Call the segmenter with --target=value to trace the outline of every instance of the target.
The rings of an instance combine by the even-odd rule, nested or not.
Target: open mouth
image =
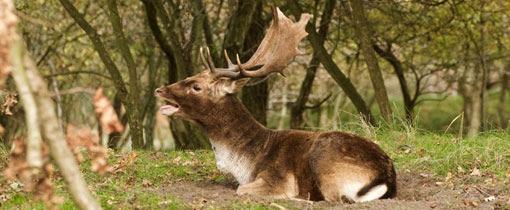
[[[161,114],[165,115],[170,116],[177,112],[179,109],[179,105],[174,100],[166,98],[162,98],[166,101],[166,105],[162,105],[159,110]]]

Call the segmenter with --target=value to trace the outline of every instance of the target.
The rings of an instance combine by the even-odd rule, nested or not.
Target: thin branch
[[[82,14],[67,0],[59,0],[67,12],[75,21],[86,33],[89,38],[93,44],[94,48],[99,55],[109,73],[116,88],[120,93],[123,102],[129,101],[127,98],[128,92],[119,70],[114,62],[105,48],[103,43],[99,35],[95,29],[87,22]]]
[[[311,106],[306,106],[303,108],[308,109],[314,109],[319,107],[329,99],[332,95],[332,93],[329,93],[326,97],[317,103]]]
[[[99,76],[109,80],[112,80],[112,78],[108,76],[101,73],[95,71],[81,70],[76,70],[78,71],[73,71],[63,72],[55,73],[44,75],[42,76],[46,78],[47,78],[59,76],[71,75],[78,74],[89,74]]]

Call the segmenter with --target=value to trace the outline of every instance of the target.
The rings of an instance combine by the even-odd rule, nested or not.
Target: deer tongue
[[[169,116],[173,115],[173,114],[179,110],[179,107],[178,106],[170,105],[164,105],[162,106],[161,106],[159,110],[161,114]]]

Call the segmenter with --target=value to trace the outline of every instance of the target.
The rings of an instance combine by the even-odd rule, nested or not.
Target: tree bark
[[[406,119],[409,124],[412,124],[414,117],[414,108],[416,104],[416,100],[417,96],[411,97],[410,91],[408,85],[407,80],[404,73],[404,68],[401,61],[399,60],[391,50],[391,42],[388,47],[388,49],[384,50],[380,47],[374,43],[373,47],[376,53],[381,57],[390,63],[394,70],[399,82],[399,84],[402,94],[404,104],[405,112]],[[420,87],[415,87],[418,89]]]
[[[172,84],[191,75],[193,67],[191,60],[192,55],[191,50],[186,51],[185,55],[180,42],[181,37],[175,31],[175,21],[171,21],[169,16],[164,9],[161,1],[157,0],[154,1],[142,0],[145,7],[145,11],[149,27],[158,45],[165,55],[169,63],[168,68],[168,83]],[[198,149],[209,148],[210,146],[206,137],[202,130],[189,122],[179,119],[172,118],[170,124],[171,131],[175,141],[176,149]],[[194,0],[194,13],[205,15],[205,12],[201,6],[202,1]],[[204,24],[205,20],[203,21],[194,21],[193,26],[195,33]],[[158,23],[158,17],[165,29],[166,35],[161,31]],[[188,46],[190,50],[197,46],[198,41],[195,36],[195,43]],[[191,61],[185,64],[184,60],[188,60]]]
[[[251,1],[245,1],[239,0],[237,3],[236,10],[230,20],[224,40],[222,48],[227,50],[231,56],[239,53],[242,60],[247,60],[254,53],[263,37],[264,34],[265,22],[262,17],[263,2],[259,0]],[[257,121],[264,125],[267,123],[267,107],[269,90],[267,80],[257,85],[244,87],[241,96],[243,103]],[[222,65],[226,65],[225,60]]]
[[[133,59],[133,57],[130,51],[128,41],[124,35],[122,23],[119,14],[117,6],[116,0],[108,0],[107,3],[109,11],[109,16],[110,22],[112,26],[115,38],[115,43],[120,53],[126,64],[128,70],[129,80],[129,98],[131,106],[127,113],[128,115],[131,138],[133,148],[142,148],[144,145],[143,130],[142,125],[143,119],[141,111],[144,107],[141,106],[140,101],[140,97],[139,93],[141,92],[140,84],[140,80],[137,75],[136,69],[136,65]]]
[[[79,168],[73,154],[66,144],[64,132],[60,129],[53,102],[50,97],[51,93],[47,90],[47,86],[38,72],[34,64],[26,54],[24,47],[20,39],[15,42],[11,52],[11,55],[16,64],[16,68],[21,71],[26,71],[27,77],[30,81],[30,88],[33,92],[35,98],[37,110],[35,114],[39,117],[40,125],[44,136],[50,147],[50,152],[53,159],[57,164],[66,182],[73,199],[79,208],[84,209],[102,209],[90,192],[85,181],[82,176]],[[36,108],[31,106],[31,109]]]
[[[42,138],[39,124],[41,121],[39,120],[38,111],[39,107],[37,104],[33,94],[33,91],[30,86],[31,80],[33,78],[29,78],[25,69],[25,62],[24,53],[22,50],[23,47],[19,39],[11,48],[11,59],[13,68],[12,71],[12,75],[16,84],[23,108],[25,111],[25,119],[27,130],[27,151],[26,158],[29,166],[39,168],[43,165],[41,153]]]
[[[507,108],[506,101],[507,103],[507,98],[508,90],[510,87],[510,64],[505,65],[505,69],[502,74],[500,95],[499,98],[498,110],[500,123],[500,127],[503,129],[507,129],[510,119],[509,120],[506,106]]]
[[[330,55],[325,48],[321,43],[319,35],[315,30],[315,26],[309,22],[306,27],[306,31],[308,32],[308,39],[310,42],[315,53],[326,70],[335,81],[342,89],[353,104],[357,110],[362,116],[363,120],[369,124],[374,125],[376,124],[371,112],[366,103],[359,93],[350,80],[340,69],[335,63]],[[289,5],[295,17],[299,17],[301,15],[302,11],[297,1],[293,0]]]
[[[362,53],[365,59],[369,73],[370,78],[373,86],[376,100],[380,110],[382,116],[387,122],[391,122],[392,115],[391,113],[391,109],[386,89],[383,76],[378,64],[378,61],[373,48],[372,47],[373,43],[371,38],[369,34],[372,34],[372,30],[366,17],[365,10],[363,6],[363,2],[359,0],[349,0],[352,11],[352,17],[354,24],[355,33],[358,38]]]
[[[313,82],[315,78],[316,72],[320,64],[319,60],[316,54],[314,53],[310,62],[308,66],[306,74],[301,86],[298,97],[291,107],[290,126],[292,128],[298,128],[302,126],[303,122],[303,114],[305,110],[305,107],[312,89]],[[325,4],[323,13],[320,21],[319,30],[318,34],[320,39],[320,44],[323,45],[326,39],[333,12],[335,7],[336,0],[328,0]]]

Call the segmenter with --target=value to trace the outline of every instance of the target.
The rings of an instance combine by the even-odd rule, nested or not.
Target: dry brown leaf
[[[473,200],[466,199],[463,201],[466,206],[476,207],[480,205],[479,204],[478,202]]]
[[[3,135],[5,131],[4,127],[0,125],[0,136],[4,136]]]
[[[102,129],[104,133],[109,134],[113,132],[122,132],[124,129],[123,125],[121,124],[115,111],[107,97],[103,94],[103,90],[104,89],[100,88],[96,90],[94,97],[94,103],[95,111],[98,116],[100,123]]]
[[[41,154],[43,159],[44,164],[42,168],[33,168],[29,167],[26,158],[26,142],[21,138],[16,138],[13,143],[13,148],[10,153],[7,167],[4,171],[4,175],[7,180],[19,180],[23,185],[23,190],[27,192],[33,192],[36,198],[42,200],[49,209],[53,208],[63,200],[57,197],[54,192],[54,186],[52,180],[54,176],[54,170],[53,166],[49,161],[49,153],[47,144],[42,144]]]
[[[150,180],[144,179],[142,181],[142,186],[145,187],[149,187],[153,185],[153,184]]]
[[[137,157],[138,156],[136,152],[131,152],[128,154],[123,156],[118,162],[118,163],[113,166],[113,173],[116,173],[121,172],[126,168],[131,165],[136,161]]]
[[[0,109],[2,113],[8,116],[12,115],[13,114],[11,110],[18,102],[17,98],[17,94],[13,93],[9,93],[5,96],[4,101]]]
[[[108,172],[112,172],[112,168],[108,165],[108,150],[102,145],[100,143],[98,135],[94,133],[88,128],[77,128],[70,124],[67,127],[67,132],[66,136],[68,144],[71,149],[75,155],[76,159],[80,162],[82,162],[84,158],[83,157],[80,148],[84,147],[87,151],[87,153],[91,161],[91,170],[99,173],[97,174],[103,175]]]
[[[481,176],[481,172],[478,168],[474,167],[476,168],[473,168],[471,173],[469,174],[472,176]]]

